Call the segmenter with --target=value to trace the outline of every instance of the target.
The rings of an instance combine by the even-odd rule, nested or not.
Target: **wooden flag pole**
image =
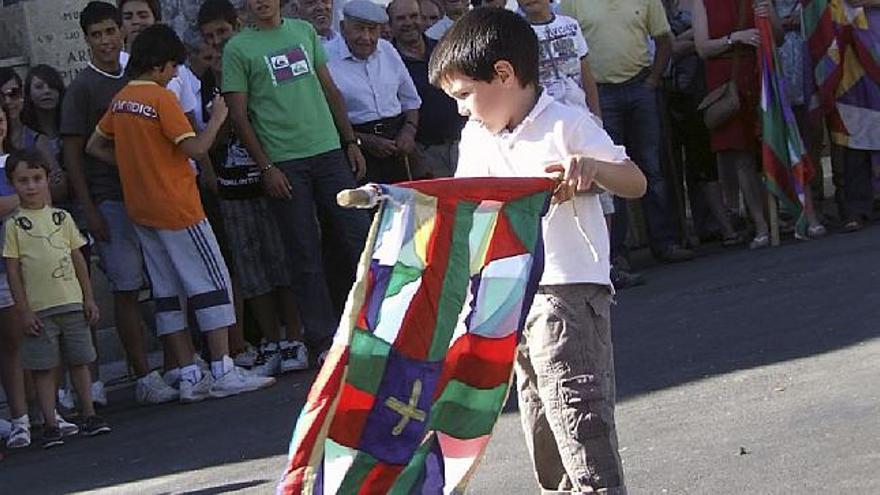
[[[775,247],[780,245],[781,242],[780,237],[780,229],[777,198],[775,198],[773,194],[768,191],[767,195],[768,197],[768,202],[770,222],[771,245]]]

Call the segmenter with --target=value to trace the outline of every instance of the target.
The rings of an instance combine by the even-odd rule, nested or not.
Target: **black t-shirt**
[[[234,132],[230,132],[226,143],[218,143],[210,155],[217,176],[219,196],[223,199],[236,200],[254,199],[263,196],[260,170]],[[204,120],[210,119],[210,105],[215,95],[219,93],[215,76],[212,71],[207,71],[202,80],[201,96]]]
[[[416,141],[423,144],[439,144],[446,141],[459,139],[466,118],[458,114],[457,106],[454,100],[441,90],[431,85],[428,79],[428,61],[437,42],[425,37],[426,48],[424,60],[413,59],[400,52],[401,57],[409,72],[422,102],[420,110],[420,124],[416,137]]]
[[[81,136],[86,143],[107,110],[113,98],[129,82],[126,77],[113,78],[88,67],[78,74],[65,93],[62,105],[60,132],[62,136]],[[92,199],[97,203],[106,200],[123,201],[123,194],[118,169],[88,154],[84,154],[84,171]]]

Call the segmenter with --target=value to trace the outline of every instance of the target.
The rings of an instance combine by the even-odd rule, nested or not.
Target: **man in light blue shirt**
[[[353,0],[345,5],[341,25],[341,36],[327,45],[328,68],[344,99],[349,118],[361,142],[367,164],[366,176],[368,181],[390,183],[413,179],[414,164],[410,164],[410,158],[415,150],[415,136],[418,129],[421,100],[408,71],[396,49],[388,42],[379,38],[382,25],[389,22],[385,9],[367,0]]]

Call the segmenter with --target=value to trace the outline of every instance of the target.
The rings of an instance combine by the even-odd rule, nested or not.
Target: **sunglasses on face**
[[[22,89],[19,87],[7,88],[9,89],[2,90],[2,96],[7,99],[18,99],[22,97]]]

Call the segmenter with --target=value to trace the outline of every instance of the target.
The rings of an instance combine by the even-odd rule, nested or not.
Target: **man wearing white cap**
[[[382,7],[368,0],[353,0],[344,5],[340,37],[327,47],[330,60],[327,65],[332,77],[343,96],[350,120],[361,143],[367,163],[366,177],[369,182],[393,183],[414,178],[410,157],[415,149],[415,138],[419,122],[418,110],[421,105],[421,100],[407,69],[395,47],[380,37],[381,27],[388,22],[388,16]]]

